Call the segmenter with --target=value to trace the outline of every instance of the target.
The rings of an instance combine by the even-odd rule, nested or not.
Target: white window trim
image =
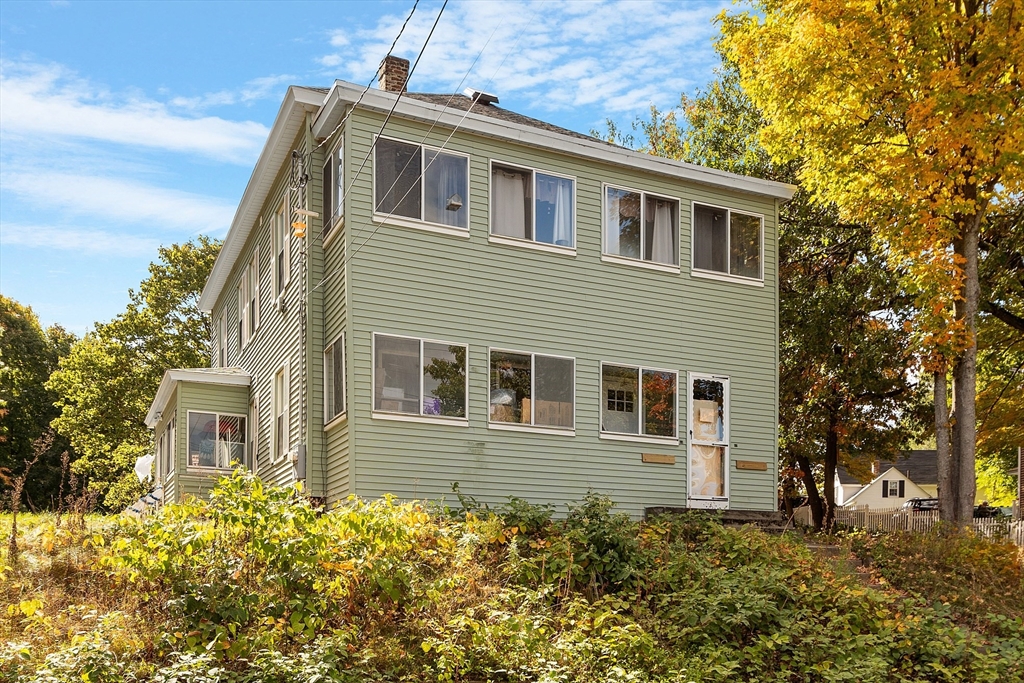
[[[226,323],[226,303],[220,314],[218,324],[218,342],[217,355],[219,367],[223,368],[228,366],[227,326]]]
[[[531,431],[572,436],[576,435],[577,409],[577,398],[576,394],[577,376],[577,357],[548,353],[517,350],[498,347],[488,347],[487,362],[488,384],[488,397],[487,416],[489,428],[516,431]],[[493,352],[527,355],[531,357],[531,420],[528,424],[491,421],[490,416],[490,405],[489,400],[490,390],[491,356]],[[536,355],[566,360],[571,360],[573,364],[572,391],[573,413],[573,424],[571,428],[539,425],[535,424],[536,403],[533,399],[536,395],[536,383],[535,360]]]
[[[250,402],[250,414],[247,427],[250,431],[247,435],[249,439],[247,442],[247,449],[251,451],[248,455],[250,461],[252,474],[258,473],[259,469],[259,409],[260,405],[259,400],[259,393],[253,392]]]
[[[272,376],[271,393],[271,433],[270,460],[271,464],[276,464],[286,459],[286,455],[290,449],[290,412],[291,405],[289,391],[289,374],[287,364],[283,364],[277,368]],[[284,429],[285,433],[282,445],[282,452],[277,452],[278,446],[278,405],[277,377],[279,373],[282,377],[281,388],[281,394],[283,398],[282,404],[284,416]]]
[[[290,192],[286,191],[283,200],[276,210],[271,221],[272,227],[272,257],[271,261],[272,269],[272,281],[273,289],[272,294],[275,307],[282,311],[282,303],[291,280],[291,232],[289,219],[290,215]],[[277,261],[281,246],[281,241],[283,241],[283,283],[279,278]]]
[[[696,277],[747,284],[764,287],[765,255],[765,218],[764,214],[741,210],[692,199],[690,212],[691,232],[691,275]],[[760,257],[759,261],[760,277],[754,278],[723,272],[698,268],[694,265],[695,259],[695,207],[698,204],[705,207],[727,211],[726,250],[727,258],[730,252],[731,232],[731,214],[736,213],[760,218]]]
[[[372,220],[381,224],[394,225],[422,229],[438,233],[468,237],[472,226],[472,218],[470,202],[471,186],[471,155],[447,148],[437,147],[420,142],[416,142],[389,136],[375,135],[373,139],[373,158],[374,166],[371,179]],[[378,212],[377,207],[376,182],[377,148],[376,143],[379,138],[412,146],[418,146],[421,150],[421,165],[418,176],[420,183],[420,219]],[[423,219],[425,208],[425,187],[424,176],[426,167],[424,150],[428,150],[465,158],[467,166],[467,185],[464,207],[466,211],[466,229],[432,222]]]
[[[656,262],[633,259],[616,255],[606,254],[602,254],[601,257],[602,262],[625,266],[632,268],[640,268],[678,275],[681,271],[678,266],[673,266]]]
[[[254,309],[252,314],[253,322],[253,326],[249,333],[249,341],[251,341],[260,327],[261,323],[260,260],[260,248],[257,243],[254,247],[253,256],[249,267],[252,269],[251,282],[255,290],[250,293],[250,304]]]
[[[186,410],[186,429],[186,471],[197,473],[215,472],[220,473],[233,471],[233,468],[229,465],[225,467],[191,466],[188,450],[188,432],[190,421],[190,415],[194,413],[203,414],[213,414],[219,431],[220,417],[230,417],[239,418],[245,421],[246,425],[246,432],[243,443],[244,450],[248,451],[248,417],[244,415],[222,412],[207,410],[195,410]],[[248,454],[246,453],[243,458]]]
[[[602,261],[615,263],[623,265],[638,266],[673,273],[680,273],[681,251],[681,237],[682,229],[681,212],[683,203],[681,198],[627,187],[613,183],[604,182],[602,186],[601,195],[601,245]],[[609,188],[641,195],[641,237],[640,254],[644,253],[643,234],[647,197],[675,202],[677,206],[676,227],[677,234],[676,239],[676,264],[667,264],[655,261],[649,261],[642,258],[635,259],[617,254],[607,253],[608,207],[607,192]]]
[[[530,249],[555,254],[572,258],[576,258],[577,250],[575,247],[567,247],[552,245],[546,243],[500,235],[490,234],[488,239],[489,243],[509,247]]]
[[[371,417],[386,419],[395,419],[399,421],[409,421],[448,424],[468,423],[469,415],[469,372],[470,360],[468,343],[458,343],[449,341],[427,338],[373,331],[371,335]],[[419,341],[419,414],[414,414],[380,410],[375,407],[376,399],[375,393],[376,353],[376,336],[380,336]],[[457,417],[423,415],[423,351],[425,343],[454,346],[460,346],[466,348],[465,382],[466,416],[461,418]]]
[[[340,138],[326,158],[321,170],[329,164],[331,165],[332,177],[331,188],[333,213],[329,216],[324,216],[322,220],[322,236],[321,240],[322,246],[326,247],[341,230],[345,222],[345,215],[343,203],[343,197],[336,196],[338,188],[338,169],[339,161],[344,169],[344,130]]]
[[[729,376],[690,372],[687,379],[687,401],[686,446],[687,477],[686,484],[688,507],[710,509],[728,509],[730,505],[731,491],[731,447],[730,443],[731,417],[731,380]],[[697,442],[703,445],[724,446],[724,497],[692,496],[690,488],[692,481],[689,471],[692,447],[694,443],[692,432],[693,384],[695,379],[708,379],[723,382],[723,408],[724,418],[722,442]]]
[[[612,361],[600,361],[599,366],[599,400],[598,404],[599,428],[600,437],[618,440],[642,441],[653,443],[679,444],[679,409],[680,371],[672,369],[659,368],[631,363],[619,363]],[[607,431],[603,429],[601,417],[607,397],[604,392],[603,379],[603,370],[606,365],[637,370],[638,375],[638,393],[636,402],[639,407],[639,427],[642,431],[644,421],[643,410],[643,394],[642,375],[643,371],[670,373],[675,376],[675,394],[674,399],[675,433],[672,437],[645,434],[641,431],[637,434]]]
[[[347,354],[345,344],[345,333],[343,332],[326,345],[323,352],[324,366],[323,386],[324,400],[323,408],[324,416],[324,428],[328,429],[341,422],[347,417],[348,410],[347,379]],[[329,348],[334,348],[333,353],[342,352],[342,376],[340,380],[342,384],[343,410],[333,417],[328,417],[328,396],[327,375],[328,371],[327,354]],[[335,377],[335,382],[339,381],[339,378]]]
[[[577,228],[578,222],[577,218],[578,208],[577,192],[578,180],[576,176],[533,167],[514,162],[507,162],[500,159],[491,158],[488,163],[488,232],[491,242],[513,246],[531,247],[562,254],[571,253],[575,255],[578,241]],[[572,200],[573,204],[572,221],[573,244],[569,246],[555,245],[533,239],[518,238],[494,234],[491,220],[493,192],[493,174],[495,165],[516,170],[531,172],[533,199],[531,203],[530,224],[532,232],[536,235],[536,177],[537,173],[560,178],[572,180]]]

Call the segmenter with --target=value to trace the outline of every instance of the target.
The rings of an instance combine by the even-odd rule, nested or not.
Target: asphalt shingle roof
[[[462,94],[420,93],[406,92],[401,96],[465,111],[472,107],[472,113],[478,114],[505,121],[533,127],[581,139],[617,146],[595,137],[583,134],[536,119],[522,115],[496,105],[477,102],[474,106],[474,100]]]
[[[880,461],[878,472],[880,474],[894,467],[918,485],[937,485],[937,454],[935,450],[914,450],[903,452],[895,461]],[[841,485],[861,485],[866,484],[877,475],[871,473],[867,480],[863,480],[849,473],[845,467],[841,466],[836,469]]]

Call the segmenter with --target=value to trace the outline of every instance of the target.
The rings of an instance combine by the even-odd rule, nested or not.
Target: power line
[[[449,0],[445,0],[419,52],[415,61],[410,69],[403,85],[403,90],[397,92],[396,98],[377,134],[373,139],[372,143],[357,172],[340,198],[339,202],[343,202],[353,185],[360,175],[375,147],[377,140],[392,116],[408,83],[411,79],[417,67],[447,5]],[[320,232],[313,238],[318,240],[324,231],[324,220]]]
[[[310,152],[310,155],[330,140],[333,136],[346,122],[373,84],[376,77],[373,77],[368,83],[361,93],[352,107],[332,131]],[[378,75],[388,56],[392,54],[397,43],[409,22],[415,12],[420,0],[415,0],[413,7],[400,28],[398,33],[378,67]]]
[[[368,237],[350,253],[346,253],[344,260],[330,273],[326,275],[310,290],[314,291],[322,286],[328,280],[339,272],[344,268],[353,256],[375,236],[380,227],[384,225],[388,219],[392,217],[394,213],[394,208],[380,222],[376,222],[371,219],[369,222],[364,222],[360,227],[368,225],[370,223],[375,223],[374,229]],[[515,49],[520,41],[530,21],[524,23],[523,29],[520,32],[516,40],[510,48],[490,78],[484,83],[487,88],[500,71],[504,64]],[[463,123],[475,104],[475,99],[466,110],[463,116],[441,146],[437,151],[442,152]],[[422,169],[417,177],[417,181],[422,180],[424,172],[431,165],[429,164]],[[411,191],[411,186],[402,197],[396,202],[396,206],[400,204]],[[435,120],[428,132],[433,129],[434,125],[439,121],[440,117],[444,112],[442,111]],[[368,159],[370,153],[376,143],[376,137],[367,156]],[[389,193],[397,183],[397,177],[396,180],[389,189]],[[449,98],[448,104],[450,104],[455,95]],[[463,81],[468,77],[468,71],[466,76],[464,76]],[[426,139],[425,135],[421,142]],[[487,42],[490,43],[490,36]],[[411,160],[406,165],[407,168]],[[491,35],[493,38],[494,31]],[[381,131],[384,130],[382,125]],[[350,184],[349,189],[352,189]],[[380,132],[377,133],[379,137]],[[437,156],[434,157],[436,161]],[[364,164],[366,159],[364,157]],[[363,169],[361,165],[360,170]],[[480,55],[477,56],[478,60]]]

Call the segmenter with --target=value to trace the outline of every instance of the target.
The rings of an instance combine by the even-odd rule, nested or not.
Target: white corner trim
[[[501,235],[489,234],[488,243],[519,248],[529,249],[551,253],[566,257],[575,258],[577,254],[576,248],[549,244],[530,240],[511,237]]]
[[[679,266],[675,266],[637,259],[635,259],[608,254],[602,254],[601,258],[602,262],[631,267],[636,267],[668,273],[675,274],[679,274],[680,270]]]
[[[545,427],[515,423],[488,422],[488,429],[508,431],[524,432],[560,436],[575,437],[576,433],[575,429],[570,429]]]
[[[690,273],[691,277],[727,282],[762,288],[765,286],[764,280],[730,275],[712,271],[701,270],[693,268]]]
[[[632,442],[662,445],[663,446],[673,446],[678,447],[680,444],[680,439],[671,437],[661,437],[642,435],[635,435],[605,432],[600,432],[599,439],[606,440]]]
[[[426,416],[410,414],[392,413],[373,411],[371,415],[372,419],[419,423],[463,427],[468,427],[469,422],[467,418]]]

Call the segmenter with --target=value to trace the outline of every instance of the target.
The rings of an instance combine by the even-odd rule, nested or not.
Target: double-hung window
[[[258,394],[254,394],[250,402],[249,409],[249,436],[247,453],[248,459],[246,464],[247,468],[254,472],[258,469],[259,422],[259,398]]]
[[[217,367],[224,368],[227,363],[227,335],[226,312],[222,310],[218,321],[217,342]]]
[[[605,434],[634,435],[677,439],[677,372],[643,367],[612,364],[602,364],[601,407],[601,432]]]
[[[272,259],[274,290],[274,296],[279,300],[290,277],[290,248],[291,229],[288,223],[288,201],[287,196],[274,215],[272,224],[273,238],[273,254]]]
[[[325,412],[324,419],[325,424],[330,423],[345,412],[345,373],[344,336],[340,336],[324,350],[324,389],[325,401],[324,408]]]
[[[246,437],[246,418],[242,416],[208,412],[188,411],[188,467],[227,469],[234,463],[245,463]]]
[[[259,323],[259,250],[257,246],[251,260],[242,274],[238,288],[239,326],[239,347],[244,347],[252,337]]]
[[[344,170],[343,163],[344,157],[343,146],[339,145],[326,159],[323,167],[322,208],[323,237],[327,238],[332,232],[335,226],[343,223],[344,215]]]
[[[394,216],[407,218],[444,227],[469,230],[468,196],[469,156],[386,138],[378,137],[374,149],[375,212],[378,220]]]
[[[491,349],[490,354],[490,376],[489,419],[491,423],[528,425],[572,430],[575,426],[574,395],[575,373],[575,362],[573,358]]]
[[[272,426],[271,453],[272,461],[276,462],[284,456],[289,447],[288,392],[286,368],[282,367],[274,374],[272,390]]]
[[[507,237],[568,248],[575,247],[575,181],[571,178],[498,163],[491,163],[491,235]]]
[[[605,186],[605,216],[604,255],[670,266],[679,266],[679,233],[678,226],[679,204],[677,200],[657,196],[643,192],[609,186]]]
[[[468,350],[467,345],[404,337],[374,334],[373,407],[375,414],[396,414],[440,418],[456,418],[464,420],[467,416],[467,372]]]
[[[763,241],[763,218],[758,215],[695,203],[693,207],[693,269],[760,281],[763,277],[762,245]]]

